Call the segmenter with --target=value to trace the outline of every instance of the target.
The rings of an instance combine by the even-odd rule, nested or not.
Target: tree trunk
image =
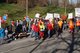
[[[10,2],[8,1],[10,0],[6,0],[6,3]]]
[[[26,5],[28,5],[28,0],[17,0],[17,4],[22,8],[26,8]],[[27,2],[26,3],[26,1],[27,1]]]

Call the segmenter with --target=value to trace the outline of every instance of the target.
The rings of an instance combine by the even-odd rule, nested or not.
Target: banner
[[[75,8],[75,15],[76,17],[80,17],[80,8]]]
[[[44,18],[47,20],[53,19],[53,14],[51,13],[47,13],[47,16]]]
[[[73,17],[73,13],[69,13],[68,15],[68,19],[72,19]]]
[[[39,18],[40,16],[39,12],[38,14],[37,12],[35,15],[35,18]]]
[[[60,18],[60,14],[56,13],[54,13],[54,18]]]

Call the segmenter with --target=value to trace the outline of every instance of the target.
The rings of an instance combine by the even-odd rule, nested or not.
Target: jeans
[[[63,24],[63,30],[67,29],[67,24]]]
[[[34,37],[35,33],[32,29],[31,32],[31,37]]]
[[[39,32],[35,32],[35,39],[38,39],[39,38],[38,33]]]
[[[30,29],[31,25],[31,22],[29,22],[28,31],[29,32],[31,31],[31,27]]]
[[[63,33],[62,28],[59,28],[58,31],[57,38],[60,34],[61,36],[62,31]]]
[[[4,40],[3,38],[0,38],[0,44],[3,44]]]
[[[50,37],[50,32],[52,31],[48,30],[48,37]]]
[[[23,26],[22,28],[23,32],[26,32],[26,26]]]
[[[8,38],[8,32],[5,32],[5,36],[6,36],[8,40],[9,36]]]

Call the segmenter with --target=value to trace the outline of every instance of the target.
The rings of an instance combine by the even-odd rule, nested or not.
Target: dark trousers
[[[62,28],[59,28],[57,32],[58,32],[57,36],[61,35],[62,31]]]

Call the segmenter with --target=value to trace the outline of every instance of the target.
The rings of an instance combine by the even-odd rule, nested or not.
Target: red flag
[[[67,16],[65,15],[63,15],[61,16],[62,20],[66,20],[67,18]]]

